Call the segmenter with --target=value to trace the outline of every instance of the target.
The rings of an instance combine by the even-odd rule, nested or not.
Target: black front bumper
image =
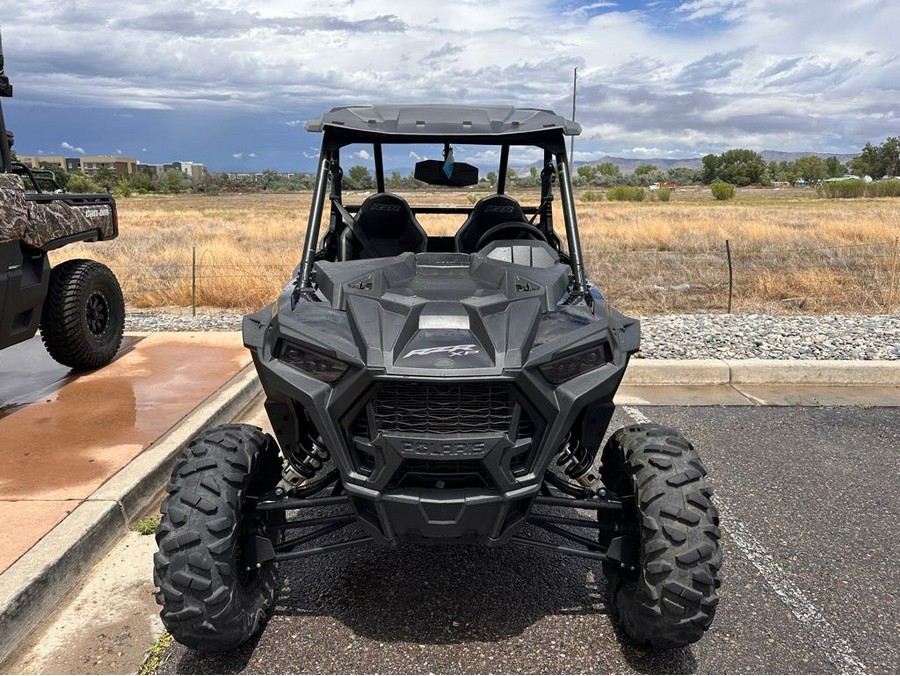
[[[283,455],[288,459],[302,447],[305,421],[311,424],[331,455],[360,522],[376,542],[472,542],[489,545],[504,544],[522,528],[548,467],[570,433],[577,433],[588,448],[598,448],[613,412],[612,400],[628,361],[624,354],[599,369],[559,385],[549,384],[535,368],[502,369],[495,375],[432,378],[385,373],[384,367],[350,368],[338,382],[324,383],[274,357],[285,328],[261,313],[246,319],[243,333],[267,397],[266,408]]]

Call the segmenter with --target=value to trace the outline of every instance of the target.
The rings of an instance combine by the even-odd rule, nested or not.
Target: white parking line
[[[645,424],[653,422],[639,410],[632,406],[622,406],[621,408],[634,423],[639,424]]]
[[[736,546],[759,572],[766,583],[788,607],[796,618],[807,627],[813,640],[823,651],[826,657],[842,674],[866,674],[865,666],[855,655],[850,643],[840,635],[838,631],[776,562],[774,558],[742,522],[734,518],[726,502],[718,495],[713,498],[719,510],[721,527],[728,532]],[[635,423],[642,424],[651,423],[650,419],[638,409],[623,405],[622,409]]]

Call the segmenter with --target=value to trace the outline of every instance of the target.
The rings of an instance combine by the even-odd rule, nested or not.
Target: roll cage
[[[587,286],[564,136],[580,134],[580,126],[549,111],[526,108],[431,105],[427,106],[353,106],[333,109],[321,117],[307,122],[306,131],[323,133],[297,286],[301,293],[313,290],[312,270],[315,260],[334,259],[339,237],[361,204],[343,204],[341,149],[349,144],[372,144],[377,193],[385,192],[383,144],[454,144],[501,146],[496,193],[505,195],[509,168],[509,154],[512,146],[538,147],[544,150],[540,203],[522,208],[573,271],[574,293],[582,294]],[[563,246],[553,227],[553,180],[558,183],[568,249]],[[465,217],[472,213],[474,206],[440,206],[410,205],[414,214],[459,214]],[[428,237],[428,251],[452,251],[452,237]],[[320,241],[320,229],[327,202],[329,209],[328,229]]]

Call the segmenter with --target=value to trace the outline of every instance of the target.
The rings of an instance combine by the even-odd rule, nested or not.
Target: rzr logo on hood
[[[444,346],[411,350],[403,358],[408,358],[412,356],[425,356],[437,354],[447,354],[448,356],[455,357],[472,355],[480,353],[476,345],[470,344],[464,344],[462,345]]]

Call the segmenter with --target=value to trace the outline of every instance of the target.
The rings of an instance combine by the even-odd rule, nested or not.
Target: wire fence
[[[791,247],[749,247],[726,241],[717,248],[694,251],[626,250],[590,248],[583,252],[590,277],[619,310],[643,314],[661,314],[675,312],[753,312],[891,314],[900,303],[900,239],[844,245]],[[178,306],[195,308],[205,306],[247,309],[259,307],[272,301],[280,290],[292,280],[297,266],[277,261],[248,259],[221,261],[195,247],[183,259],[158,262],[120,264],[108,262],[121,280],[127,301],[138,307]]]

